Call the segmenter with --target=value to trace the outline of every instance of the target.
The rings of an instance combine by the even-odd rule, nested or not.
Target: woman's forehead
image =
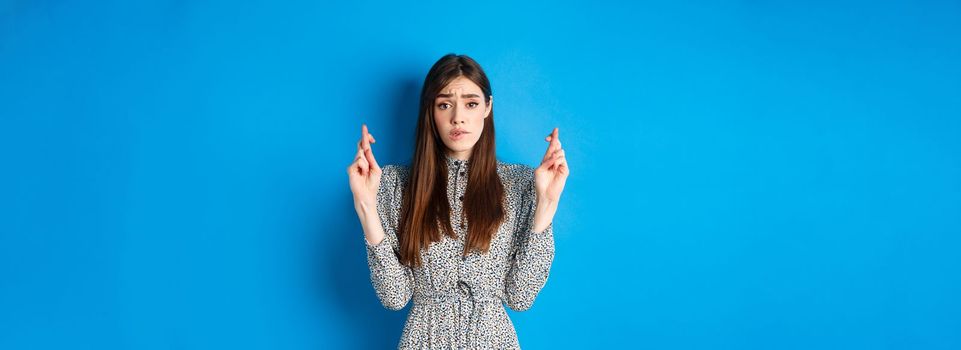
[[[459,95],[461,98],[478,97],[482,96],[481,89],[477,85],[468,79],[461,77],[456,79],[443,88],[436,98],[454,97]]]

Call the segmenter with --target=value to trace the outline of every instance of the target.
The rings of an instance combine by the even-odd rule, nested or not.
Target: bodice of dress
[[[488,252],[471,251],[466,257],[462,255],[470,223],[464,219],[463,204],[471,161],[447,157],[447,195],[450,206],[450,220],[457,238],[444,235],[442,239],[421,250],[422,266],[411,268],[400,264],[397,233],[403,191],[410,169],[405,166],[389,165],[384,167],[381,185],[378,191],[378,211],[385,230],[385,239],[378,245],[366,244],[372,284],[382,304],[390,310],[400,310],[412,300],[412,306],[398,348],[519,348],[513,326],[503,305],[517,311],[528,310],[546,282],[554,254],[553,225],[541,232],[531,232],[532,217],[536,207],[532,168],[527,165],[498,162],[497,170],[505,189],[505,219],[493,237]]]

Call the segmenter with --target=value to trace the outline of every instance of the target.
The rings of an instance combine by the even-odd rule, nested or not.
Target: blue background
[[[573,172],[555,221],[557,253],[550,279],[531,310],[511,315],[524,348],[621,346],[657,349],[961,349],[961,5],[958,1],[666,2],[635,4],[469,2],[320,4],[313,2],[98,1],[0,1],[0,348],[251,349],[386,348],[396,346],[407,313],[384,310],[370,285],[362,232],[353,209],[345,172],[364,121],[379,141],[374,147],[381,164],[409,163],[420,85],[433,62],[448,51],[472,55],[493,80],[499,157],[535,166],[547,146],[542,138],[557,125]]]

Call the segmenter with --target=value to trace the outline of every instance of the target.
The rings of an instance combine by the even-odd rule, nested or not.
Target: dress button
[[[463,176],[465,175],[465,172],[461,171],[463,172],[460,172],[460,175]]]
[[[459,200],[462,201],[463,201],[463,196],[459,196]]]

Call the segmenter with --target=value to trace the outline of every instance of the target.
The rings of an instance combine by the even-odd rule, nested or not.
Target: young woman
[[[355,159],[347,169],[355,207],[364,231],[372,284],[381,303],[388,309],[401,310],[412,298],[413,302],[400,340],[399,348],[520,348],[515,331],[503,304],[516,311],[528,310],[547,280],[555,252],[552,221],[569,172],[556,127],[545,139],[549,144],[541,163],[536,169],[526,165],[500,162],[496,156],[491,87],[484,70],[469,56],[448,54],[436,62],[427,74],[421,94],[415,149],[411,166],[385,165],[382,169],[375,159],[371,146],[376,141],[364,124]]]

